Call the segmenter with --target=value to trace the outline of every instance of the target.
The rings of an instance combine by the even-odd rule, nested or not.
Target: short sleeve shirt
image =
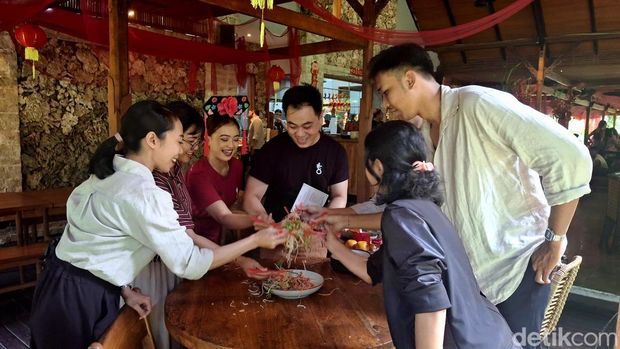
[[[290,209],[302,186],[305,183],[319,190],[329,194],[330,186],[348,180],[348,166],[346,153],[343,147],[329,136],[321,134],[319,141],[315,144],[307,148],[299,148],[287,133],[276,137],[266,144],[254,158],[250,172],[251,176],[268,185],[267,191],[264,198],[264,206],[267,212],[272,214],[276,221],[280,220],[286,215],[285,208]]]
[[[207,208],[221,199],[227,206],[231,206],[236,200],[241,186],[243,169],[241,161],[233,158],[229,162],[229,173],[225,176],[220,175],[211,165],[205,156],[191,167],[187,175],[187,186],[192,202],[192,212],[194,219],[196,233],[206,237],[214,242],[219,243],[221,234],[222,226],[207,212]]]

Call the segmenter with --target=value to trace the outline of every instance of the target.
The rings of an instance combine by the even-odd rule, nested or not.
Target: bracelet
[[[130,290],[134,289],[132,288],[134,287],[130,284],[124,284],[126,285],[122,285],[120,286],[121,290],[127,288]]]

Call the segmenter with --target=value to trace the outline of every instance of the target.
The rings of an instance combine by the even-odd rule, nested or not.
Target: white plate
[[[287,290],[271,289],[272,294],[285,299],[298,299],[306,297],[318,291],[323,285],[324,279],[321,275],[315,272],[305,270],[295,269],[290,269],[287,271],[294,273],[300,273],[309,279],[315,287],[310,289],[297,291],[293,290]]]

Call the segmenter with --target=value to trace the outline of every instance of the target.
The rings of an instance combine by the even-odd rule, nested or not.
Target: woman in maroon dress
[[[240,140],[240,128],[235,118],[215,112],[207,118],[207,133],[209,145],[208,154],[193,165],[188,172],[186,180],[192,203],[192,211],[196,228],[196,232],[219,244],[223,228],[234,229],[243,229],[251,227],[253,223],[251,218],[248,214],[233,213],[230,208],[237,200],[242,189],[243,166],[240,160],[234,157]]]

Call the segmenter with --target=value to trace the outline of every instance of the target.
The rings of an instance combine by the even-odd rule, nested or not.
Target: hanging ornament
[[[260,28],[259,39],[260,43],[260,47],[262,48],[264,44],[265,28],[264,13],[265,7],[269,10],[273,9],[273,0],[251,0],[251,4],[256,10],[257,8],[261,10]]]
[[[17,26],[14,32],[15,38],[20,44],[25,47],[25,58],[32,61],[32,73],[34,78],[36,73],[35,66],[35,62],[39,60],[38,49],[42,48],[47,41],[47,35],[39,26],[28,24]]]
[[[280,88],[280,82],[284,79],[285,73],[283,69],[279,66],[278,65],[274,65],[272,66],[271,66],[267,73],[267,78],[268,76],[269,80],[273,82],[274,92],[274,93],[278,91]]]

